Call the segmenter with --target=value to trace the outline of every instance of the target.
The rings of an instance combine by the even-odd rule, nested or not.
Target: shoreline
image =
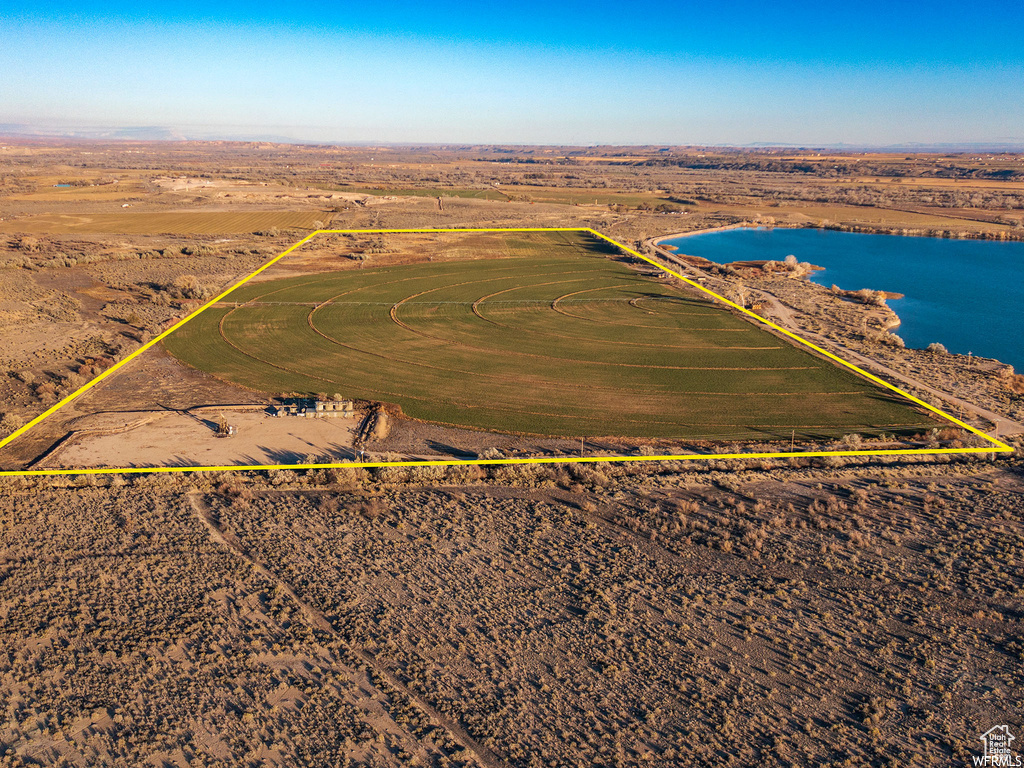
[[[873,369],[884,376],[950,403],[983,419],[993,425],[989,434],[1000,436],[1024,433],[1024,423],[998,409],[993,410],[994,403],[977,404],[962,399],[955,394],[955,386],[945,381],[946,387],[936,382],[927,383],[910,371],[897,370],[893,368],[894,361],[883,362],[844,340],[829,338],[828,329],[813,331],[802,327],[796,318],[806,311],[790,305],[769,286],[760,285],[752,289],[766,298],[776,311],[775,322],[780,323],[782,327],[807,337],[826,348],[835,347],[837,351],[857,361],[868,370]],[[752,227],[740,224],[650,238],[643,243],[652,247],[655,255],[694,273],[705,273],[706,268],[722,266],[713,261],[666,249],[660,244],[665,240],[705,233]],[[888,334],[903,324],[899,315],[891,306],[886,305],[888,319],[884,322],[882,331]],[[805,285],[804,291],[829,290],[826,286],[808,279],[795,281]],[[1013,367],[996,358],[975,358],[975,360],[986,360],[1000,367],[1008,367],[1012,373]],[[836,323],[830,330],[843,334],[850,330]],[[926,350],[907,347],[907,354],[912,355],[923,354]],[[956,353],[947,353],[947,360],[968,359]],[[704,265],[688,263],[689,259],[700,258]],[[785,229],[803,229],[806,227],[781,227]],[[728,284],[731,280],[724,277],[717,277]],[[818,317],[823,323],[827,318]]]
[[[926,229],[903,227],[876,227],[868,225],[842,224],[819,225],[810,223],[798,224],[781,223],[761,224],[750,222],[743,222],[724,226],[673,233],[652,238],[647,241],[656,247],[665,248],[660,244],[667,240],[738,229],[785,229],[790,230],[811,229],[861,234],[887,235],[898,237],[920,237],[944,240],[976,240],[998,242],[1024,242],[1024,233],[1002,231],[997,233],[983,232],[957,231],[946,229]]]
[[[735,229],[752,228],[758,228],[766,225],[759,225],[742,223],[704,229],[695,230],[679,233],[674,233],[649,239],[648,242],[655,247],[665,249],[661,244],[665,240],[681,238],[710,233],[727,231]],[[783,228],[791,228],[789,227],[780,227]]]
[[[938,240],[987,240],[993,242],[1017,242],[1013,239],[978,236],[944,237],[923,233],[906,232],[902,233],[867,231],[849,227],[772,224],[768,225],[747,222],[736,224],[658,236],[651,238],[645,242],[663,256],[672,259],[675,263],[693,268],[701,269],[704,265],[695,263],[694,260],[725,267],[745,262],[724,262],[720,264],[709,259],[688,254],[680,248],[670,249],[662,244],[668,240],[679,239],[701,234],[708,234],[741,229],[749,229],[770,231],[776,229],[797,231],[802,230],[835,231],[856,234],[889,234],[908,237],[931,237]],[[886,295],[886,300],[896,301],[906,299],[906,294],[879,288],[870,290]],[[815,273],[828,271],[823,267],[814,267],[813,272],[803,278],[808,282],[828,289],[829,285],[816,279]],[[841,293],[851,295],[862,289],[841,289]],[[1018,366],[998,360],[1005,365]],[[975,357],[972,355],[960,355],[966,357]]]

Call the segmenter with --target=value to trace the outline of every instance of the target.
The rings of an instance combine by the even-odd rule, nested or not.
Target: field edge
[[[223,471],[263,471],[289,469],[321,469],[441,466],[539,464],[650,461],[680,461],[779,458],[807,458],[1011,453],[1012,447],[830,352],[726,298],[656,261],[589,227],[527,227],[497,228],[478,228],[344,229],[320,229],[307,235],[160,333],[126,357],[7,436],[0,440],[1,449],[119,370],[187,323],[276,263],[316,237],[325,234],[390,234],[483,232],[580,232],[590,234],[680,280],[717,302],[743,313],[755,321],[867,379],[986,441],[990,447],[816,451],[762,452],[727,454],[679,454],[648,456],[581,456],[492,459],[468,459],[254,465],[165,467],[109,467],[72,469],[0,470],[0,476],[31,476]]]

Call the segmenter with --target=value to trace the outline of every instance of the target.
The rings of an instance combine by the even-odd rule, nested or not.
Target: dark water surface
[[[979,241],[838,232],[814,229],[759,229],[743,228],[695,235],[664,241],[684,253],[721,262],[767,259],[782,260],[792,253],[798,260],[825,267],[824,271],[814,273],[813,281],[826,286],[834,284],[847,291],[867,288],[905,294],[905,299],[888,301],[903,322],[895,331],[911,347],[921,348],[938,341],[954,352],[995,358],[1013,365],[1018,372],[1024,371],[1024,242]]]

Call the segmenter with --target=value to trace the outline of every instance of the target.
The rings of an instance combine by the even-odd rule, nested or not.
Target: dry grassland
[[[54,214],[42,214],[0,223],[0,231],[33,234],[103,233],[116,234],[220,234],[243,233],[275,229],[300,229],[311,230],[326,227],[331,215],[317,211],[184,211],[172,212]]]
[[[774,207],[751,205],[714,207],[717,212],[740,216],[747,215],[753,210],[759,211],[762,216],[775,217],[781,224],[790,219],[796,223],[830,226],[841,225],[853,228],[865,228],[872,231],[876,228],[907,230],[929,230],[942,229],[957,225],[962,212],[952,211],[917,212],[913,211],[831,205],[798,204],[788,203]],[[973,225],[975,231],[996,234],[1007,231],[1007,225],[993,222],[978,222]]]
[[[107,488],[51,482],[33,488],[7,480],[0,538],[5,554],[0,672],[8,716],[0,736],[19,764],[201,765],[648,766],[757,764],[767,766],[946,764],[967,761],[985,727],[1020,717],[1021,621],[1017,605],[1024,590],[1024,492],[1019,466],[921,465],[823,470],[769,465],[752,471],[723,461],[694,473],[675,467],[572,466],[564,468],[431,469],[257,477],[139,478]]]

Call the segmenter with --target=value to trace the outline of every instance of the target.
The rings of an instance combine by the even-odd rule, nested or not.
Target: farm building
[[[302,404],[286,404],[277,406],[275,413],[277,417],[292,416],[311,418],[351,418],[354,413],[354,403],[349,400],[312,400]]]

